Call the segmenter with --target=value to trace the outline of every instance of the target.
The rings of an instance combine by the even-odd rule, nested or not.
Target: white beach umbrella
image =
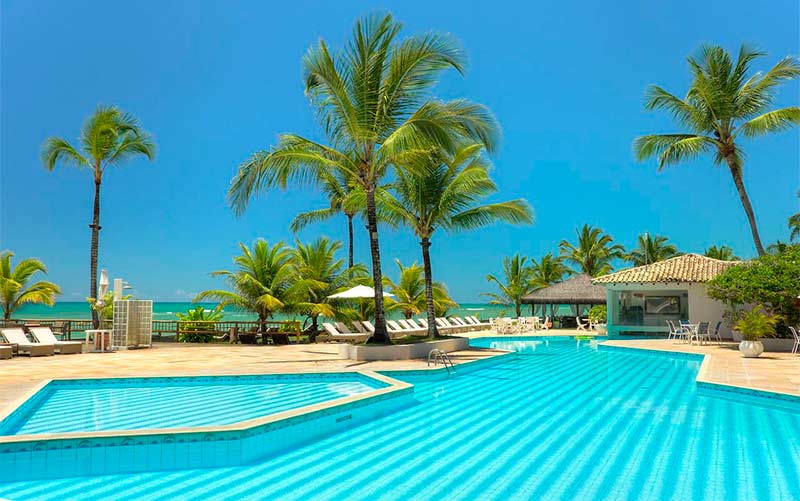
[[[374,298],[375,290],[371,287],[363,285],[359,285],[345,291],[328,296],[329,299],[359,299]],[[394,295],[384,292],[383,297],[390,297]]]

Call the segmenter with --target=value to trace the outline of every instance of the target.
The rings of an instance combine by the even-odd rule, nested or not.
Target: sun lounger
[[[0,345],[0,359],[9,359],[13,357],[13,347],[10,345]]]
[[[333,324],[325,322],[321,325],[327,334],[319,337],[318,340],[330,340],[342,342],[348,341],[355,342],[361,342],[365,341],[371,337],[371,334],[365,334],[343,333],[339,332]]]
[[[63,354],[74,354],[82,352],[82,342],[78,341],[61,341],[56,338],[50,327],[43,326],[41,327],[30,327],[28,329],[36,340],[41,343],[54,345],[56,353]]]
[[[373,324],[369,321],[363,321],[361,322],[363,326],[369,333],[373,333],[375,332],[375,328]]]
[[[351,330],[347,325],[342,322],[335,322],[334,324],[336,328],[340,333],[345,334],[354,334]]]
[[[414,320],[413,319],[409,319],[405,321],[412,327],[410,328],[418,329],[427,330],[427,327],[423,327]]]
[[[5,329],[0,329],[0,333],[5,339],[9,343],[18,345],[17,346],[18,353],[26,353],[30,356],[50,356],[54,354],[55,350],[55,346],[52,344],[38,343],[29,341],[24,332],[21,328],[7,328]]]
[[[418,318],[417,321],[421,327],[426,329],[428,328],[428,324],[427,319],[423,318]]]

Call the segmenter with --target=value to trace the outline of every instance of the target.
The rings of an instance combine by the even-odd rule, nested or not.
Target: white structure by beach
[[[723,319],[726,308],[724,304],[708,297],[705,283],[730,267],[737,265],[740,261],[722,261],[695,254],[687,254],[643,266],[623,270],[593,279],[593,283],[605,286],[607,295],[608,323],[608,336],[615,337],[626,334],[652,334],[669,332],[666,320],[688,320],[693,323],[708,321],[713,329],[717,322]],[[730,327],[724,321],[719,332],[724,337],[731,337]]]

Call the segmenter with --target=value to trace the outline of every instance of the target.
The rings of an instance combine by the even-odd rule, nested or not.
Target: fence
[[[254,321],[192,321],[170,320],[153,320],[152,325],[153,341],[176,341],[181,334],[188,333],[222,336],[236,326],[239,333],[256,332],[264,332],[268,329],[274,329],[278,331],[285,331],[288,325],[296,326],[298,322],[286,321],[268,321],[264,322]],[[53,331],[61,334],[64,340],[84,339],[85,331],[93,328],[91,320],[59,319],[13,319],[11,320],[0,320],[0,326],[33,324],[51,327]],[[100,328],[111,329],[111,320],[103,320]]]

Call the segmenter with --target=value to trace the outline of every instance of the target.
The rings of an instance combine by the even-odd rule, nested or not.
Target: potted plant
[[[735,329],[740,332],[742,336],[742,340],[739,345],[739,351],[747,358],[755,358],[761,355],[764,349],[763,343],[759,340],[762,338],[775,336],[775,327],[779,320],[779,316],[768,313],[762,305],[757,305],[749,311],[742,313],[734,325]]]
[[[588,317],[590,323],[599,334],[604,335],[607,333],[607,309],[606,305],[595,305],[589,310]]]

